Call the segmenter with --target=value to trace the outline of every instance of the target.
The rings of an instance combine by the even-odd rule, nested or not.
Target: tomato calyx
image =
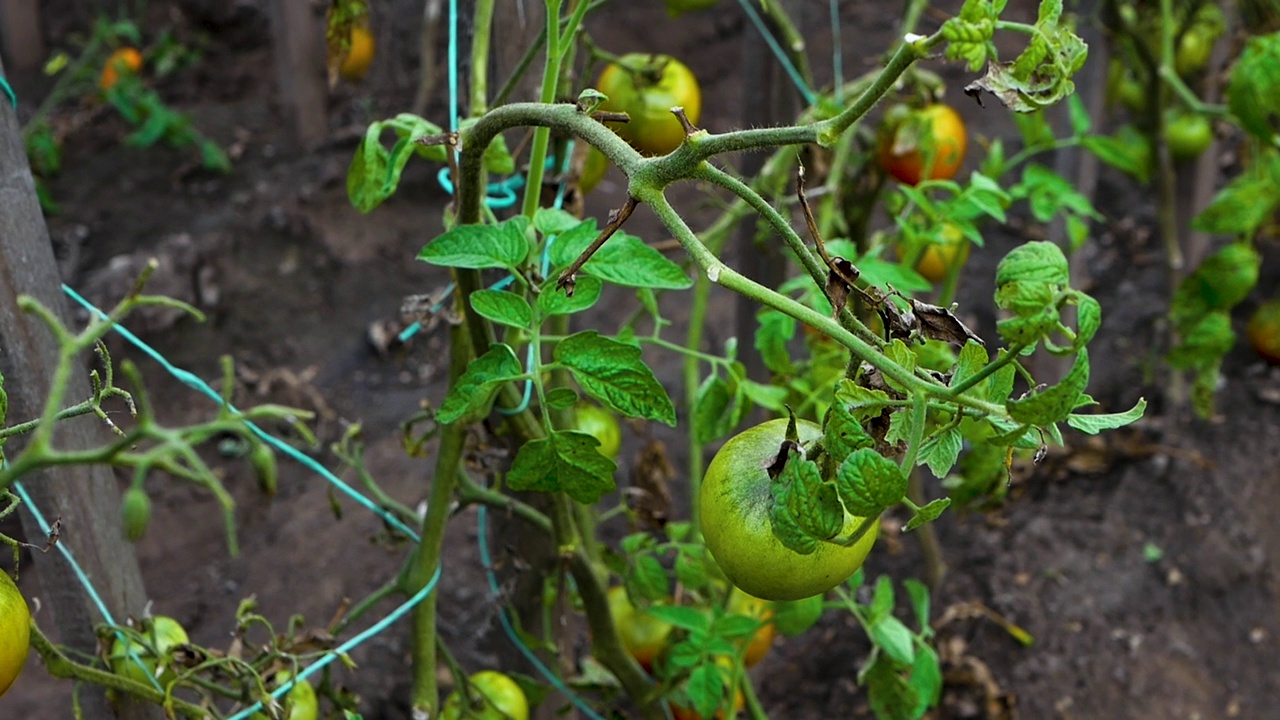
[[[782,473],[789,459],[798,454],[802,459],[804,456],[804,451],[797,439],[786,438],[780,445],[779,449],[774,459],[766,469],[771,480],[777,480]]]

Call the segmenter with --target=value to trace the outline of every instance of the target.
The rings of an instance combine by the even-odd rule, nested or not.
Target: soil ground
[[[1280,376],[1241,346],[1226,361],[1218,418],[1206,423],[1168,408],[1156,357],[1167,284],[1148,202],[1124,180],[1105,174],[1097,198],[1106,217],[1080,257],[1106,320],[1091,352],[1094,368],[1090,392],[1110,410],[1124,409],[1144,395],[1153,403],[1142,425],[1095,440],[1076,435],[1038,467],[1021,468],[1005,505],[985,513],[949,513],[937,524],[948,572],[933,600],[949,685],[937,718],[1267,718],[1280,694],[1280,619],[1276,580],[1280,565],[1280,404]],[[215,139],[242,151],[230,176],[181,171],[188,158],[172,151],[124,147],[125,126],[105,116],[68,138],[66,169],[50,186],[63,211],[49,222],[70,283],[106,305],[124,289],[112,258],[160,255],[169,263],[151,288],[195,302],[210,315],[205,324],[145,313],[129,323],[177,365],[213,380],[219,355],[230,354],[241,370],[240,402],[281,401],[317,411],[320,437],[333,442],[350,422],[362,424],[367,466],[392,496],[413,506],[426,496],[431,462],[405,456],[397,427],[426,397],[441,398],[446,351],[442,332],[420,336],[399,353],[378,354],[366,339],[371,324],[396,318],[402,297],[440,289],[444,274],[414,260],[417,250],[437,233],[445,197],[426,166],[410,166],[399,194],[369,217],[346,202],[344,179],[356,128],[403,110],[414,89],[416,24],[392,22],[393,11],[416,19],[413,3],[401,2],[374,20],[382,51],[365,85],[337,89],[329,106],[335,141],[308,153],[290,149],[288,128],[275,102],[263,3],[188,2],[152,9],[149,28],[175,23],[182,37],[208,39],[203,63],[161,84],[159,91]],[[322,626],[346,598],[360,598],[394,576],[406,547],[388,543],[383,525],[300,466],[284,463],[277,497],[266,502],[244,462],[219,460],[236,500],[241,556],[228,556],[217,506],[201,491],[158,477],[148,485],[157,501],[152,525],[138,549],[155,611],[179,618],[197,642],[224,646],[240,599],[253,594],[265,615],[281,625],[295,612]],[[592,22],[596,39],[615,52],[662,49],[694,66],[706,88],[705,126],[722,130],[740,124],[744,40],[756,31],[729,7],[709,19],[670,24],[657,3],[615,3]],[[806,635],[780,642],[755,672],[765,707],[778,719],[870,715],[854,679],[868,646],[851,617],[830,615]],[[475,514],[464,513],[450,527],[446,569],[440,588],[444,638],[469,668],[499,664],[522,672],[495,620],[500,601],[487,590],[477,557]],[[353,653],[361,671],[343,677],[369,720],[407,719],[409,631],[403,622]],[[995,336],[989,291],[995,260],[1035,231],[1022,225],[989,230],[966,275],[961,312],[983,336]],[[873,2],[842,3],[846,75],[868,65],[891,38],[894,13]],[[4,718],[68,717],[71,686],[50,680],[34,660],[4,702]],[[210,404],[144,360],[152,400],[170,424],[207,416]],[[916,541],[889,528],[866,567],[868,576],[919,577],[923,568]],[[1016,138],[1003,111],[974,106],[956,99],[975,133]],[[813,59],[830,57],[824,3],[800,4]],[[1270,246],[1259,291],[1238,310],[1238,322],[1278,285],[1280,253]],[[734,305],[731,297],[716,296],[707,340],[727,340]],[[85,8],[71,7],[51,20],[54,42],[88,26]],[[586,208],[598,217],[620,201],[622,188],[612,175]],[[976,607],[983,607],[1028,631],[1036,641],[1026,648]],[[660,377],[678,397],[679,361],[653,355]],[[653,217],[641,211],[627,228],[643,238],[660,237]],[[664,308],[682,333],[682,299],[668,296]],[[641,435],[628,432],[621,478]],[[26,573],[23,591],[39,596],[38,577]],[[616,311],[588,319],[609,326],[620,319]]]

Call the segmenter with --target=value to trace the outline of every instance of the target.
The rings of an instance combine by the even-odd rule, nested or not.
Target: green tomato
[[[1169,147],[1170,152],[1174,159],[1184,161],[1194,159],[1204,152],[1212,143],[1214,138],[1211,124],[1208,119],[1201,115],[1190,113],[1171,113],[1167,116],[1164,131],[1164,137]]]
[[[317,696],[313,687],[307,680],[303,679],[294,684],[282,699],[283,707],[285,714],[277,716],[283,720],[317,720],[319,714]],[[286,671],[282,671],[275,674],[271,683],[273,687],[279,687],[288,682],[292,675]],[[252,715],[250,720],[268,720],[269,716],[260,712]]]
[[[145,644],[135,641],[127,635],[118,635],[113,643],[109,659],[113,672],[148,686],[152,684],[153,678],[162,687],[166,687],[176,679],[178,673],[174,670],[172,655],[174,650],[190,641],[184,628],[175,620],[166,616],[155,616],[149,622],[145,622],[140,632],[145,639]],[[157,667],[161,671],[156,675]]]
[[[576,418],[576,429],[593,436],[599,441],[598,451],[606,457],[615,461],[621,448],[621,433],[618,421],[611,411],[599,406],[583,403],[577,406],[575,410]]]
[[[685,130],[670,109],[677,106],[683,107],[688,120],[696,126],[701,114],[701,92],[696,78],[691,70],[681,62],[668,56],[636,53],[624,56],[604,69],[597,82],[597,89],[609,98],[599,107],[603,111],[628,113],[630,120],[625,123],[608,123],[612,129],[641,153],[650,156],[667,154],[680,146],[685,138]]]
[[[520,686],[508,676],[497,671],[487,670],[476,673],[469,678],[473,701],[467,708],[467,701],[457,689],[447,697],[439,716],[440,720],[462,720],[466,718],[477,720],[529,720],[528,700]]]
[[[708,549],[720,568],[733,584],[750,595],[767,600],[795,600],[823,593],[847,579],[861,566],[875,542],[878,532],[878,523],[850,548],[823,541],[812,554],[803,555],[788,548],[774,535],[770,518],[772,480],[766,469],[778,452],[786,436],[787,419],[775,419],[748,429],[730,439],[715,456],[706,471],[700,494],[700,526]],[[822,437],[822,429],[814,423],[802,420],[797,423],[801,444],[810,444]],[[846,514],[843,532],[852,532],[863,520]]]

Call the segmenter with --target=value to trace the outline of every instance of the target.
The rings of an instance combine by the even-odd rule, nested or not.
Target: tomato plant
[[[477,720],[529,720],[528,700],[519,685],[509,676],[495,670],[485,670],[474,674],[467,679],[465,691],[461,688],[450,694],[442,707],[440,720],[463,720],[470,718]]]
[[[14,582],[7,572],[0,570],[0,696],[3,696],[14,683],[24,667],[29,652],[30,636],[30,612],[24,598]]]
[[[302,679],[292,685],[284,697],[282,709],[284,714],[279,715],[280,720],[317,720],[319,715],[317,694],[308,680]],[[292,676],[289,672],[282,671],[275,674],[272,680],[273,687],[279,687],[289,681]],[[268,720],[269,716],[264,713],[256,713],[251,716],[251,720]]]
[[[900,117],[891,116],[879,148],[879,162],[883,170],[907,185],[916,185],[926,179],[934,180],[951,179],[956,175],[964,159],[967,146],[967,131],[963,120],[953,108],[944,104],[934,103]]]
[[[609,98],[601,106],[602,110],[627,113],[631,119],[625,123],[610,123],[610,127],[642,153],[648,155],[661,155],[674,151],[685,139],[685,129],[671,111],[673,107],[683,107],[687,120],[696,125],[701,115],[701,89],[692,71],[680,61],[665,55],[628,54],[608,65],[597,80],[597,88]]]
[[[727,610],[731,613],[748,617],[759,622],[759,627],[746,643],[743,658],[743,665],[748,668],[755,666],[766,656],[772,647],[776,632],[774,620],[775,612],[771,602],[751,596],[735,587],[730,592]]]
[[[145,685],[157,682],[163,687],[172,683],[178,676],[173,664],[173,652],[190,641],[185,628],[171,617],[158,615],[144,622],[138,632],[115,637],[108,659],[114,672]]]

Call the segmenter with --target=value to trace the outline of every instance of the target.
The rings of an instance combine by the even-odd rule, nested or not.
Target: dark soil
[[[1148,202],[1125,181],[1105,174],[1097,201],[1108,218],[1080,257],[1107,317],[1091,352],[1094,369],[1090,392],[1113,412],[1146,395],[1152,406],[1141,426],[1095,439],[1076,435],[1038,467],[1019,467],[1007,504],[988,512],[950,512],[937,524],[948,574],[933,600],[949,683],[938,718],[1267,718],[1280,694],[1278,573],[1280,569],[1280,405],[1280,376],[1241,346],[1227,360],[1217,419],[1206,423],[1169,408],[1157,355],[1167,283]],[[374,17],[381,53],[364,85],[338,87],[329,104],[334,140],[310,153],[293,150],[275,96],[264,3],[188,2],[153,8],[147,29],[175,23],[181,38],[208,40],[204,62],[159,86],[162,93],[216,140],[242,151],[230,176],[188,171],[182,153],[122,147],[125,126],[104,113],[68,139],[66,169],[50,186],[63,211],[49,222],[70,283],[104,306],[119,296],[131,277],[112,259],[160,254],[167,263],[151,288],[194,302],[210,315],[206,324],[146,312],[128,322],[177,365],[211,380],[219,377],[218,357],[229,353],[240,368],[239,402],[284,402],[316,411],[321,439],[331,443],[353,422],[362,424],[368,466],[389,494],[412,507],[426,497],[432,463],[405,456],[398,428],[426,396],[439,402],[447,354],[442,331],[419,336],[401,351],[380,355],[367,340],[371,325],[395,319],[403,296],[439,290],[446,275],[414,260],[417,250],[438,232],[445,195],[434,183],[434,168],[411,166],[398,196],[367,217],[346,201],[344,177],[357,134],[370,121],[405,110],[416,80],[419,3],[399,2]],[[212,455],[236,499],[240,557],[228,556],[219,510],[206,493],[160,477],[149,482],[156,504],[152,525],[138,549],[155,612],[179,618],[198,643],[225,646],[238,602],[255,595],[263,614],[282,626],[294,612],[323,627],[345,598],[359,599],[395,575],[407,546],[388,542],[383,524],[298,465],[283,463],[278,497],[265,501],[245,463]],[[756,32],[728,2],[714,15],[670,24],[657,3],[616,3],[592,21],[596,39],[613,51],[665,50],[687,60],[706,84],[704,125],[718,131],[742,125],[743,47]],[[869,717],[855,678],[868,647],[851,616],[831,614],[805,636],[783,641],[754,672],[765,706],[775,718]],[[495,620],[500,604],[485,584],[476,551],[475,514],[467,511],[450,526],[440,598],[444,638],[469,669],[496,664],[524,673]],[[343,677],[369,720],[407,719],[409,635],[403,622],[352,653],[360,669]],[[960,313],[985,337],[995,337],[989,294],[995,259],[1039,230],[1023,224],[989,229],[986,248],[975,253]],[[890,40],[897,7],[843,2],[846,76],[870,66]],[[3,702],[5,718],[67,717],[72,687],[48,678],[35,660]],[[169,424],[208,417],[210,403],[144,360],[152,401]],[[892,521],[866,568],[869,577],[922,575],[917,540],[894,531]],[[1004,111],[955,99],[976,133],[1016,140]],[[825,3],[805,3],[799,12],[813,59],[830,57]],[[733,298],[717,295],[706,334],[717,345],[732,333]],[[1278,285],[1280,253],[1268,246],[1260,290],[1236,314],[1239,321]],[[88,13],[72,7],[51,19],[54,43],[88,26]],[[586,205],[599,218],[622,199],[616,175]],[[679,360],[654,354],[659,376],[678,398]],[[641,210],[627,229],[650,240],[663,237],[652,216]],[[610,328],[630,309],[627,295],[589,320]],[[1035,643],[1025,648],[991,618],[1002,617],[1031,633]],[[681,334],[684,298],[672,296],[663,305]],[[627,434],[622,477],[642,436]],[[40,596],[36,573],[22,578],[29,597]],[[40,83],[32,82],[23,106],[36,106]],[[663,434],[680,468],[677,435]],[[429,114],[443,121],[446,109],[437,99]],[[388,600],[373,611],[378,618],[395,606]],[[695,218],[710,212],[685,199]]]

